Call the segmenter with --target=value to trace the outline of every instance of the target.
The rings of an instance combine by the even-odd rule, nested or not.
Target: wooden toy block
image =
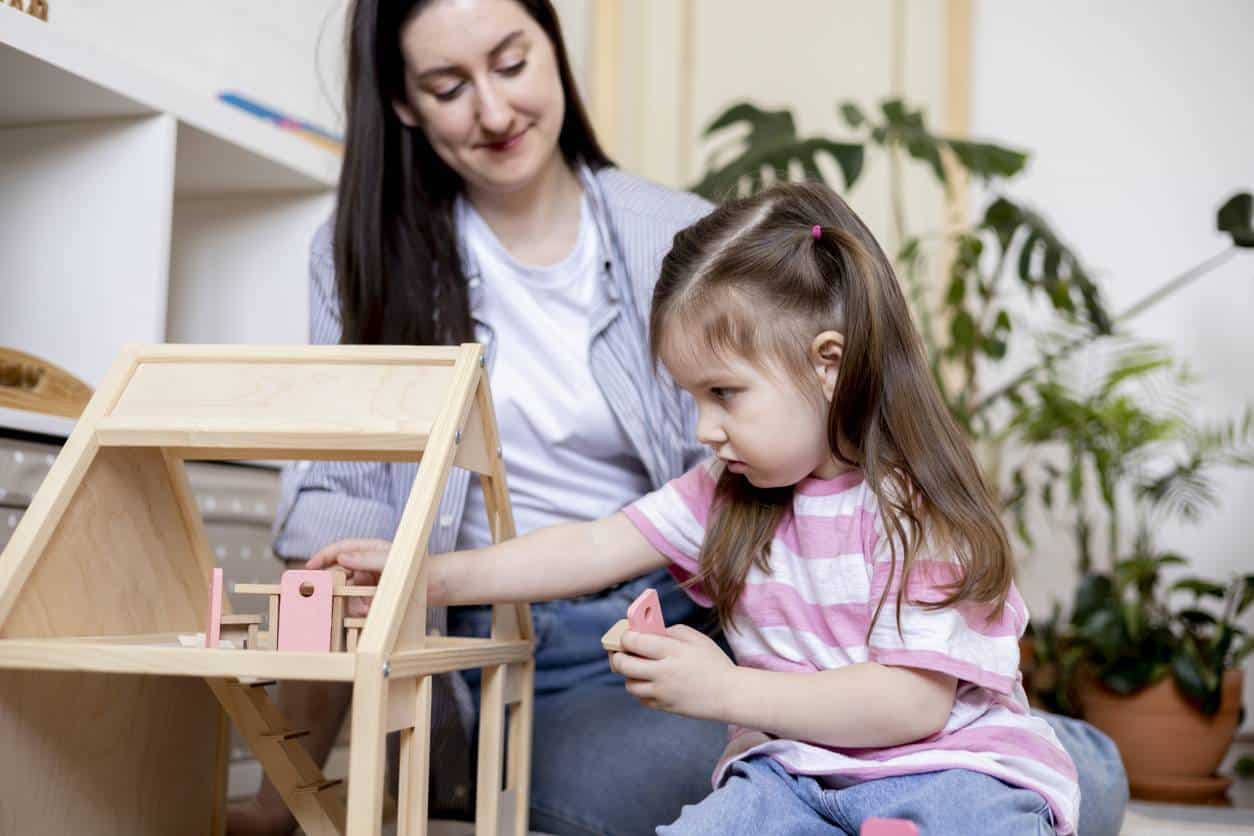
[[[658,594],[654,588],[645,589],[632,603],[627,609],[627,619],[633,631],[648,633],[666,636],[666,631]]]
[[[344,637],[345,596],[333,594],[343,590],[346,585],[347,576],[343,568],[335,567],[328,571],[332,578],[331,640],[331,651],[336,652],[343,651]]]
[[[622,650],[621,645],[621,637],[627,630],[631,628],[627,619],[620,619],[603,635],[601,641],[603,648],[608,652],[619,652]]]
[[[319,570],[288,570],[281,575],[280,586],[279,621],[277,648],[281,651],[329,651],[331,647],[332,606],[334,580],[329,573]]]
[[[903,819],[895,819],[871,817],[864,820],[860,830],[860,836],[920,836],[917,826],[911,821]]]
[[[16,9],[20,11],[24,11],[23,0],[9,0],[9,6]]]
[[[206,648],[215,648],[219,646],[222,611],[223,579],[223,568],[214,568],[211,575],[208,614],[208,621],[205,634],[206,638],[205,644]]]
[[[30,15],[44,21],[48,21],[48,6],[46,0],[30,0],[27,11]]]
[[[364,627],[366,619],[363,617],[348,617],[344,619],[344,624],[347,633],[346,640],[346,649],[349,653],[355,651],[361,629]]]
[[[534,669],[530,609],[526,603],[495,604],[490,638],[427,636],[425,551],[453,466],[479,474],[494,542],[515,536],[481,345],[457,346],[128,346],[86,404],[70,436],[0,555],[0,759],[5,832],[143,836],[224,832],[230,719],[305,832],[319,836],[378,836],[383,812],[385,735],[400,732],[400,786],[397,836],[426,833],[433,676],[447,672],[482,668],[476,832],[526,836]],[[351,587],[328,572],[291,595],[282,586],[236,584],[236,592],[270,596],[269,620],[232,615],[183,463],[190,459],[420,462],[378,587]],[[275,680],[344,682],[352,685],[351,745],[346,787],[328,782],[263,686]],[[242,635],[245,647],[279,652],[225,652],[208,648],[216,627],[218,643]],[[372,598],[369,619],[344,618],[350,597]],[[312,629],[284,606],[292,602],[319,608]],[[311,634],[327,652],[288,649],[291,637]],[[337,621],[341,620],[347,651],[330,652]],[[185,641],[204,630],[207,641]]]
[[[221,637],[231,640],[237,647],[249,649],[258,649],[259,627],[262,619],[260,615],[222,615],[220,621]]]

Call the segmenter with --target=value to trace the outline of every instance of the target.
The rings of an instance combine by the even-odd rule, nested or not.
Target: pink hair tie
[[[814,225],[811,230],[811,234],[814,240],[820,240],[822,234],[822,230],[820,225]]]

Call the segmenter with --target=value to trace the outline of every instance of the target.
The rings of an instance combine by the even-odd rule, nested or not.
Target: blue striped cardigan
[[[647,321],[653,286],[674,234],[709,211],[710,205],[696,196],[662,187],[612,167],[593,172],[585,168],[579,172],[597,225],[607,301],[594,315],[589,358],[593,375],[647,470],[653,490],[683,473],[704,455],[695,438],[696,414],[692,399],[675,386],[663,368],[654,370],[647,352]],[[392,538],[417,472],[418,464],[362,462],[304,462],[285,468],[274,533],[273,552],[285,558],[305,558],[327,544],[343,538]],[[311,247],[310,342],[318,344],[338,344],[341,334],[332,251],[332,221],[326,223],[317,231]],[[465,504],[470,472],[454,467],[428,546],[432,554],[453,549]],[[483,293],[478,269],[462,239],[460,248],[468,281],[472,317],[480,307]],[[492,328],[476,320],[476,339],[484,345],[489,370],[496,356]],[[441,613],[432,613],[432,626],[442,627]]]

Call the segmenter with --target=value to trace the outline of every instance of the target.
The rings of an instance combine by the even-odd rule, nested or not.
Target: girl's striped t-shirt
[[[731,742],[715,770],[713,781],[719,787],[731,763],[752,754],[768,754],[792,773],[816,776],[832,788],[883,777],[951,769],[970,769],[1040,793],[1049,803],[1058,834],[1075,832],[1080,799],[1075,766],[1046,721],[1030,713],[1019,670],[1018,640],[1028,624],[1028,609],[1013,586],[1005,608],[994,617],[987,606],[968,603],[932,610],[923,605],[943,599],[946,586],[957,577],[958,563],[935,550],[916,556],[903,604],[898,613],[899,557],[896,572],[875,497],[860,472],[852,471],[827,481],[810,477],[797,485],[792,503],[770,545],[770,572],[751,567],[726,635],[738,665],[774,671],[811,672],[868,662],[939,671],[958,678],[956,698],[946,726],[936,735],[910,744],[876,749],[832,747],[804,741],[780,739],[753,729],[730,728]],[[627,507],[624,512],[649,542],[672,562],[670,571],[682,582],[694,577],[722,463],[712,458]],[[689,596],[706,607],[712,603],[700,585],[686,586]],[[884,601],[872,628],[870,623],[882,596]]]

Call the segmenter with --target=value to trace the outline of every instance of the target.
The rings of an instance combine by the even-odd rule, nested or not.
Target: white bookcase
[[[189,92],[4,4],[0,6],[0,343],[49,359],[95,386],[122,345],[128,341],[293,343],[306,341],[308,244],[317,226],[330,213],[340,156],[202,93]],[[69,423],[0,409],[0,422],[20,429],[64,433]]]

